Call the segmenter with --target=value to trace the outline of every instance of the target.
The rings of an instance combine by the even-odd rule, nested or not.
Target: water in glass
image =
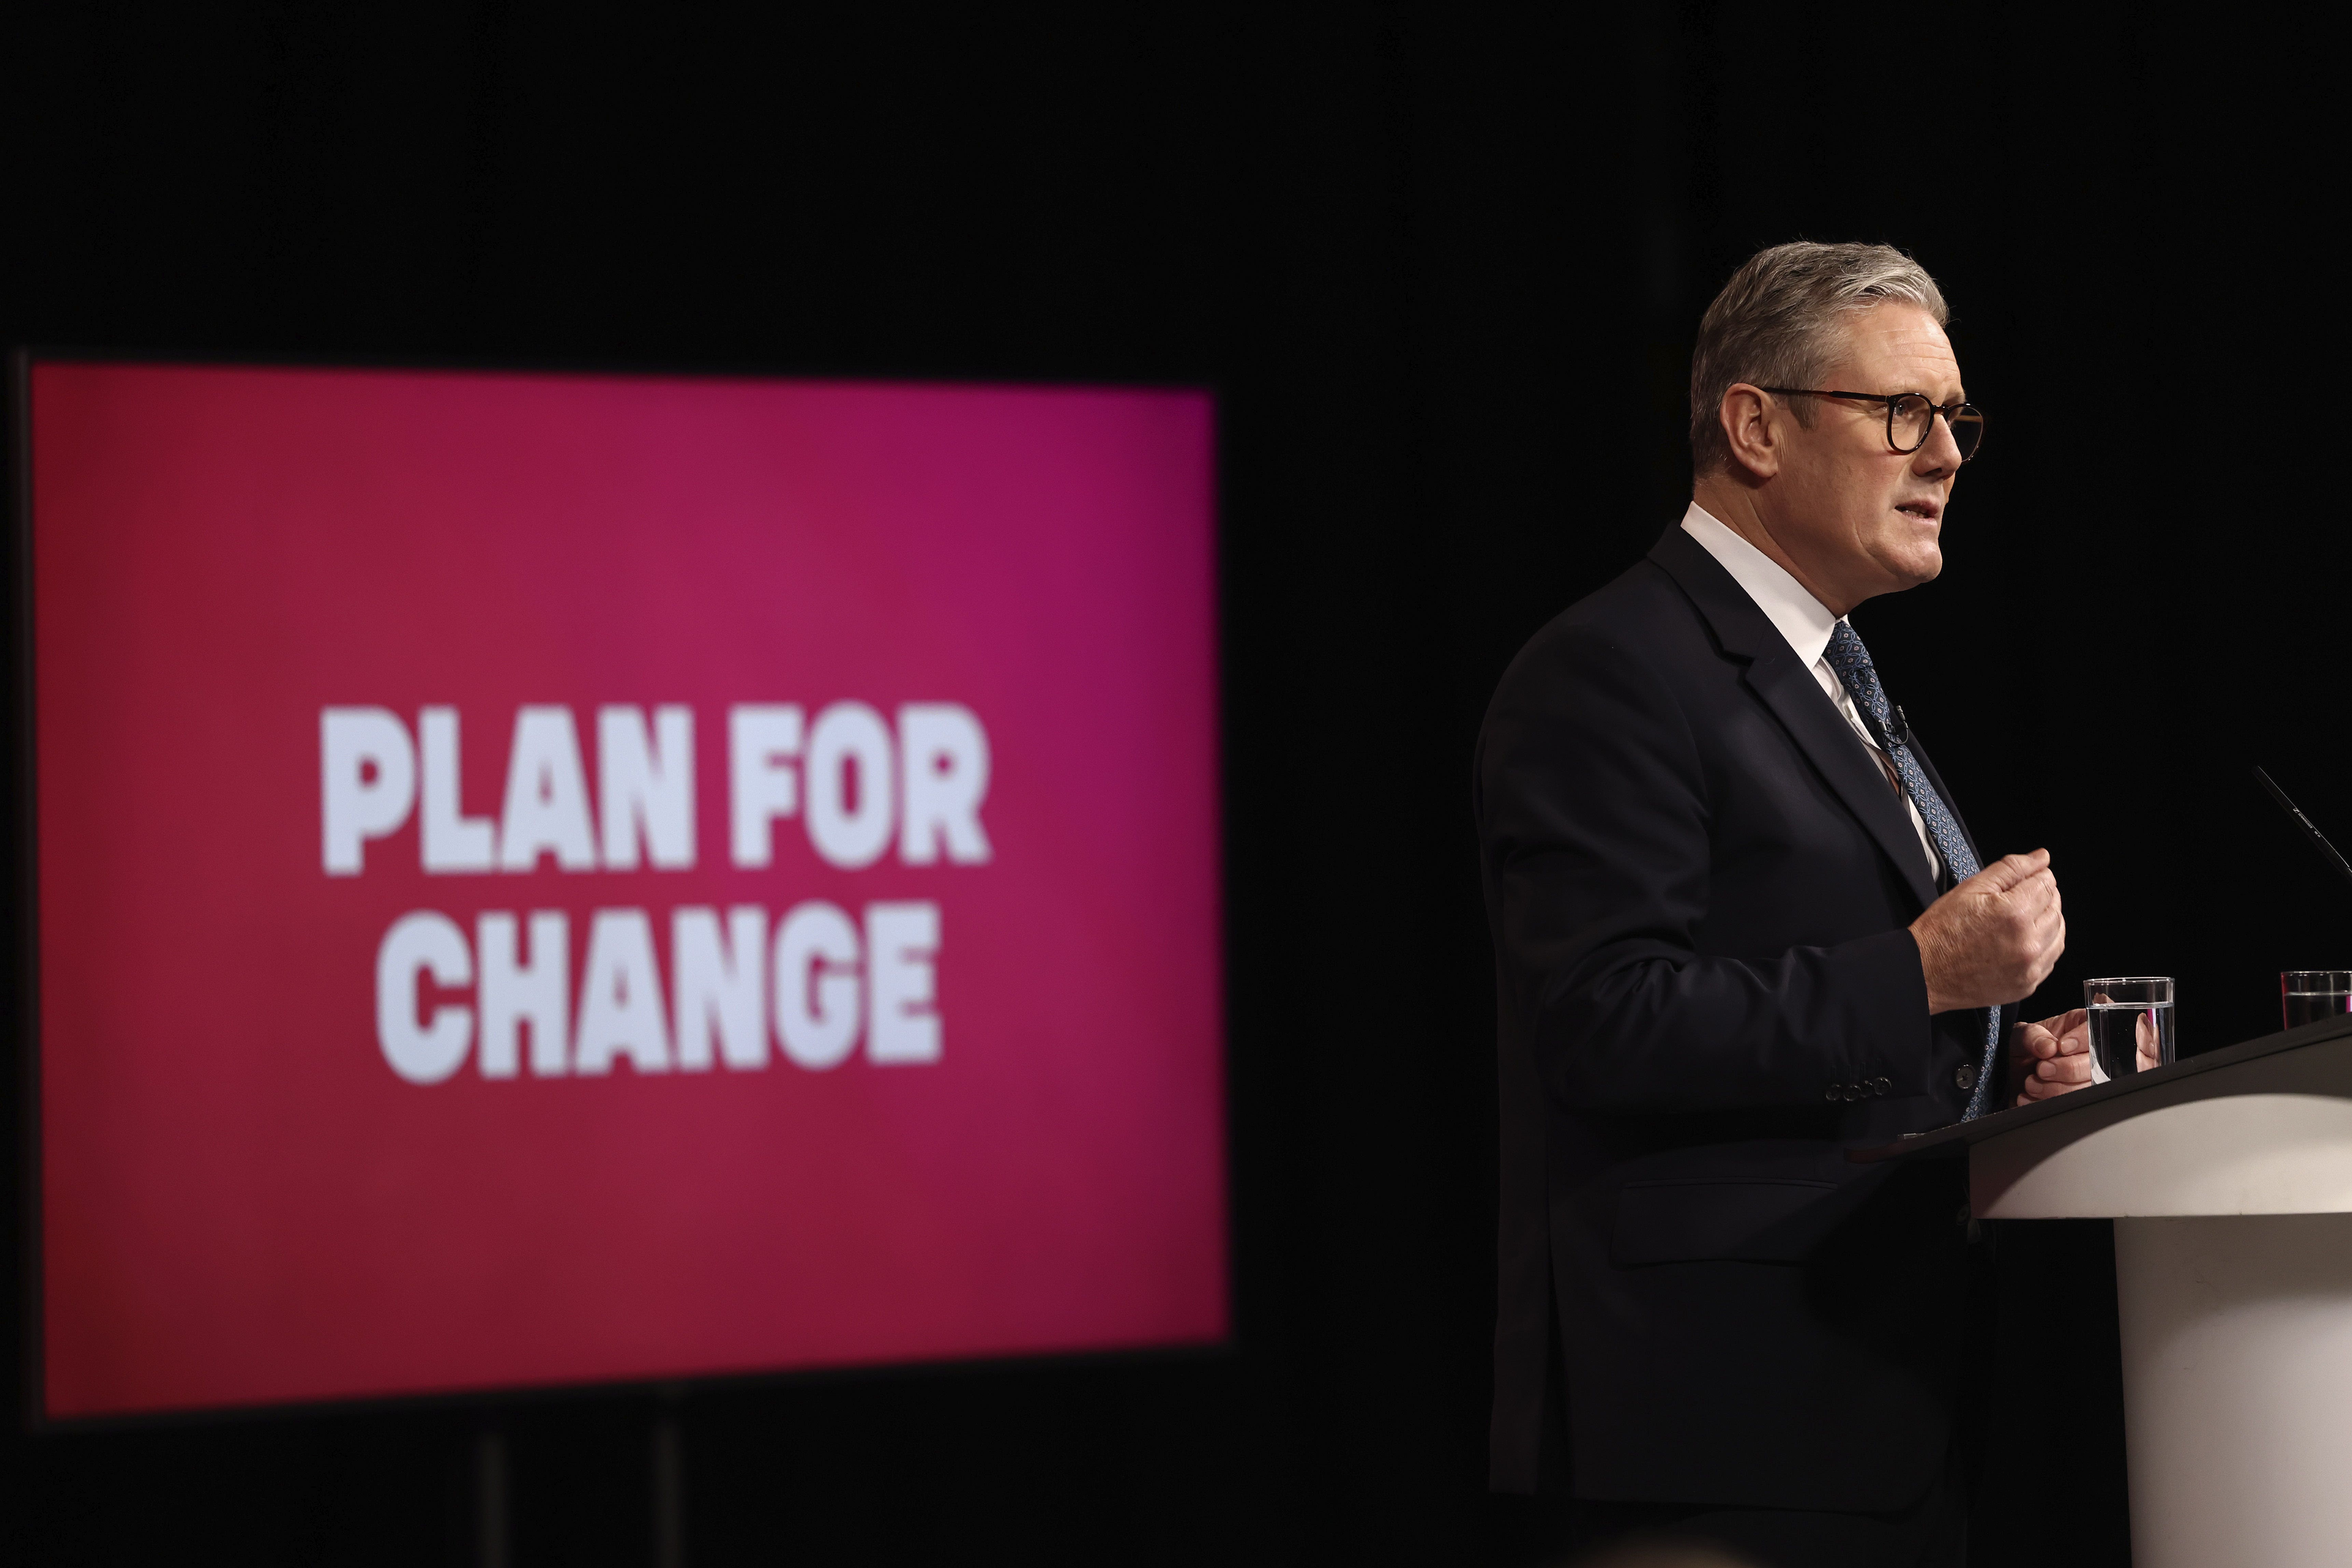
[[[2284,1027],[2292,1028],[2352,1012],[2352,971],[2290,971],[2281,973],[2281,984]]]
[[[2138,976],[2090,979],[2084,984],[2094,1083],[2102,1082],[2168,1064],[2174,1059],[2174,981],[2168,977]]]

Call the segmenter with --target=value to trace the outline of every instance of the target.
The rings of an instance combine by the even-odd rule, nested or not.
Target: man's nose
[[[1915,471],[1925,477],[1953,472],[1961,464],[1962,457],[1948,421],[1939,411],[1932,416],[1931,429],[1927,439],[1915,454]]]

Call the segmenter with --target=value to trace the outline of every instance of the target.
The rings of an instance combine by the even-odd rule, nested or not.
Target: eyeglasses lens
[[[1982,415],[1971,405],[1965,405],[1953,413],[1949,422],[1953,437],[1963,462],[1969,459],[1976,454],[1983,435],[1984,422]]]
[[[1914,451],[1923,445],[1930,430],[1935,412],[1934,405],[1922,396],[1907,395],[1895,399],[1890,411],[1890,438],[1898,450]]]
[[[1914,395],[1897,398],[1891,407],[1890,437],[1897,450],[1916,451],[1928,441],[1938,409],[1925,397]],[[1948,416],[1951,433],[1963,462],[1972,457],[1982,436],[1983,417],[1971,405],[1962,405]]]

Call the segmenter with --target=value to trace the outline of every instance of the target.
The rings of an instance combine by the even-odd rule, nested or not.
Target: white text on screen
[[[772,1040],[786,1062],[814,1071],[845,1062],[862,1039],[873,1065],[936,1063],[942,1048],[935,967],[941,933],[937,902],[900,899],[866,903],[860,918],[814,899],[772,917],[759,905],[675,907],[667,923],[671,978],[664,985],[654,922],[642,908],[598,908],[590,915],[579,989],[571,984],[572,918],[563,910],[481,910],[471,932],[439,910],[414,910],[396,919],[377,947],[376,1035],[387,1066],[412,1084],[446,1081],[472,1056],[482,1079],[608,1074],[618,1062],[639,1073],[765,1068]],[[384,707],[327,707],[320,712],[320,858],[328,877],[363,876],[367,846],[416,820],[421,869],[434,876],[692,869],[698,855],[693,710],[677,706],[605,705],[596,710],[593,796],[572,710],[560,705],[523,705],[514,712],[499,813],[469,817],[461,800],[461,717],[454,707],[422,708],[415,730]],[[817,859],[844,871],[869,867],[894,848],[903,866],[983,865],[992,853],[981,819],[991,768],[986,731],[969,708],[942,702],[900,704],[893,725],[867,703],[841,700],[807,718],[799,703],[737,704],[728,709],[728,856],[737,868],[772,866],[781,823],[798,817]],[[425,1005],[426,979],[437,989],[474,993]]]

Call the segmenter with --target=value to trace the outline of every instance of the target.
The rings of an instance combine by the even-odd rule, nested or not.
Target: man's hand
[[[2087,1086],[2092,1080],[2087,1011],[2080,1008],[2043,1020],[2021,1024],[2012,1033],[2011,1043],[2011,1079],[2021,1087],[2014,1103],[2022,1105]]]
[[[2007,856],[1961,882],[1933,903],[1909,928],[1918,944],[1931,1014],[1995,1005],[2031,994],[2047,976],[2063,950],[2064,921],[2046,849]]]

